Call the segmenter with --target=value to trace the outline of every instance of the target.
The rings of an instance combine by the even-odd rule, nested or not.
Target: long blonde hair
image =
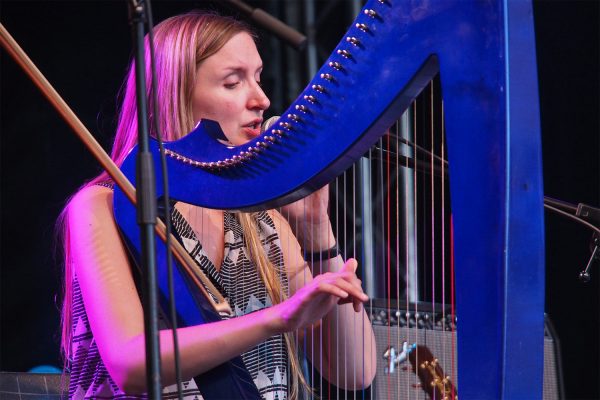
[[[192,12],[169,18],[156,26],[154,30],[154,53],[156,69],[156,92],[159,127],[154,126],[154,115],[149,116],[151,134],[155,137],[158,130],[164,139],[170,141],[183,137],[194,128],[192,108],[192,95],[196,77],[196,69],[202,61],[214,54],[220,49],[237,33],[244,32],[254,35],[247,25],[235,19],[210,13],[198,12]],[[124,94],[114,143],[111,154],[113,161],[120,166],[129,152],[137,142],[137,113],[134,63],[132,62],[123,88]],[[243,229],[247,247],[274,305],[287,298],[276,270],[265,253],[261,243],[253,214],[239,213],[238,218]],[[62,335],[62,352],[66,362],[71,359],[72,321],[72,269],[70,257],[67,205],[59,217],[57,225],[63,246],[64,254],[64,271],[65,275],[61,323]],[[299,383],[308,388],[300,368],[292,334],[285,334],[291,368],[290,398],[297,398]],[[150,51],[147,37],[145,45],[147,99],[150,113],[154,110],[152,91],[152,75],[150,69]],[[85,184],[80,189],[100,183],[113,183],[107,173],[103,172]]]

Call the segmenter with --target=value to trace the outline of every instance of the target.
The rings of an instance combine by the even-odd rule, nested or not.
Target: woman
[[[263,397],[295,397],[301,376],[292,341],[282,335],[297,332],[296,339],[307,342],[308,356],[324,378],[343,388],[362,388],[371,384],[375,371],[374,341],[372,328],[360,304],[367,299],[355,274],[356,260],[344,262],[339,255],[326,251],[336,244],[327,213],[327,193],[325,189],[284,209],[285,218],[275,210],[252,214],[236,214],[177,203],[172,214],[175,230],[201,267],[219,281],[238,317],[219,322],[177,329],[182,373],[185,381],[240,354]],[[71,366],[70,396],[75,398],[132,395],[144,393],[146,389],[143,314],[136,283],[139,279],[133,271],[112,215],[112,191],[110,178],[103,173],[82,187],[71,199],[62,216],[65,248],[65,303],[63,307],[63,350]],[[271,104],[259,85],[262,63],[251,33],[245,25],[232,19],[211,14],[191,13],[168,19],[155,28],[155,57],[157,68],[157,90],[160,130],[167,140],[175,140],[189,132],[204,117],[219,122],[230,145],[240,145],[259,135],[264,112]],[[131,67],[127,82],[112,157],[119,166],[137,139],[134,72]],[[160,332],[163,385],[173,385],[174,379],[172,333],[165,329]],[[309,266],[303,259],[300,244],[306,250],[326,253]],[[185,384],[186,396],[198,395],[193,379]],[[147,72],[147,87],[151,88],[150,76]],[[175,389],[165,388],[165,397]]]

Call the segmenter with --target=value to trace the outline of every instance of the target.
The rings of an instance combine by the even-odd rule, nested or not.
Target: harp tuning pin
[[[364,12],[364,14],[370,16],[368,17],[374,18],[378,17],[378,14],[372,9],[365,9]]]
[[[363,31],[364,32],[368,32],[369,30],[367,25],[362,23],[358,23],[354,26],[357,28]]]
[[[348,36],[350,37],[346,37],[346,41],[350,43],[355,46],[359,46],[360,44],[360,39],[359,41],[356,37],[352,37]]]
[[[284,131],[279,129],[275,129],[271,132],[274,134],[280,137],[284,135]]]
[[[280,122],[279,121],[279,125],[285,129],[287,130],[291,130],[292,126],[290,123],[286,122],[282,122],[284,121]]]
[[[320,93],[325,93],[325,89],[322,85],[314,84],[313,86],[312,84],[312,89]]]
[[[296,104],[295,109],[303,113],[308,113],[309,111],[308,107],[307,107],[304,105],[297,105]]]
[[[266,136],[265,135],[264,140],[270,143],[274,143],[276,142],[276,138],[272,136]]]
[[[324,73],[320,74],[320,76],[321,78],[329,81],[333,81],[334,79],[333,75],[327,73]]]
[[[295,122],[299,122],[301,121],[300,117],[296,114],[287,114],[287,117]]]
[[[309,102],[313,104],[316,104],[317,102],[316,98],[314,96],[310,95],[305,95],[303,98]]]
[[[350,59],[352,56],[350,52],[344,49],[339,49],[337,50],[337,54],[338,54],[345,58]]]
[[[338,62],[332,61],[328,63],[329,66],[339,71],[341,71],[343,68],[341,64]]]

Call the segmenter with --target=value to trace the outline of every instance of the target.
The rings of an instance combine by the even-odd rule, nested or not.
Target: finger
[[[364,293],[361,287],[350,282],[340,277],[330,282],[347,293],[351,296],[363,302],[368,300],[368,296]]]
[[[349,297],[341,299],[338,300],[338,304],[340,305],[352,303],[354,302],[354,298],[349,296]]]
[[[358,264],[356,260],[354,258],[350,258],[347,260],[346,261],[342,270],[345,271],[355,274],[357,269]]]
[[[362,302],[354,301],[353,304],[354,311],[358,313],[362,311],[363,305],[363,303]]]
[[[339,277],[347,281],[353,285],[357,287],[362,288],[362,281],[358,278],[354,272],[347,271],[343,271],[343,270],[336,273],[335,274]]]
[[[349,297],[344,299],[340,299],[338,302],[339,305],[342,305],[352,303],[353,308],[356,313],[361,312],[363,308],[363,302],[355,297]]]
[[[327,293],[343,299],[350,297],[350,294],[343,288],[337,285],[332,284],[327,282],[319,282],[317,286],[319,292],[323,293]]]

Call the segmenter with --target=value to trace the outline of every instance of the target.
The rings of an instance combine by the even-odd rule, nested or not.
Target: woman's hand
[[[362,309],[362,303],[368,300],[368,296],[363,292],[360,280],[356,277],[357,260],[349,259],[339,271],[325,273],[317,276],[295,292],[294,296],[274,307],[279,315],[280,331],[287,332],[296,330],[312,325],[318,325],[323,317],[328,313],[338,304],[348,303],[352,302],[355,311],[359,313]]]
[[[316,252],[328,249],[336,244],[328,214],[329,192],[329,186],[327,185],[308,196],[291,204],[282,207],[281,213],[288,221],[295,235],[304,250],[310,252]]]

